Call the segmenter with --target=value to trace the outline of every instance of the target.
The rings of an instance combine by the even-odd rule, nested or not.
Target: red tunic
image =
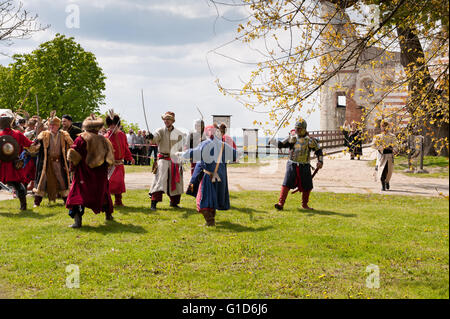
[[[114,151],[114,156],[116,161],[124,161],[122,160],[130,161],[133,159],[128,144],[126,135],[122,131],[118,130],[112,136],[112,131],[110,130],[106,133],[105,137],[109,139],[113,145]],[[116,165],[115,169],[109,181],[111,194],[121,194],[126,192],[125,181],[125,171],[123,163]]]
[[[79,205],[92,209],[95,214],[108,211],[113,212],[113,205],[110,194],[108,179],[108,168],[106,162],[102,165],[95,168],[91,168],[86,164],[87,148],[87,142],[79,135],[71,147],[79,153],[82,158],[78,165],[75,166],[72,185],[67,199],[66,206],[69,209],[73,209],[74,206]]]
[[[24,178],[23,173],[23,169],[19,170],[15,169],[13,162],[0,162],[0,180],[2,183],[15,182],[23,182]],[[20,148],[18,153],[21,154],[24,147],[29,147],[33,143],[27,138],[19,131],[10,129],[11,128],[6,128],[0,132],[0,136],[9,135],[16,139],[18,143]]]

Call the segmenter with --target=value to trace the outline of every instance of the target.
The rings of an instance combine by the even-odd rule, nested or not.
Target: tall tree
[[[259,52],[261,57],[258,61],[250,61],[257,66],[240,88],[225,88],[218,81],[220,90],[236,97],[248,108],[257,109],[261,107],[268,112],[269,121],[276,126],[288,125],[290,119],[298,115],[298,111],[326,85],[341,72],[362,69],[371,66],[376,71],[386,66],[385,71],[378,75],[379,81],[364,89],[371,106],[362,114],[362,124],[375,114],[393,122],[400,115],[409,119],[408,127],[396,126],[395,131],[405,137],[414,132],[424,134],[429,138],[429,149],[448,152],[448,126],[449,122],[448,101],[449,90],[448,51],[448,1],[434,0],[286,0],[259,0],[221,1],[209,0],[219,7],[223,5],[246,7],[251,18],[239,25],[237,40],[247,45],[252,44],[255,51]],[[385,114],[383,104],[386,97],[391,93],[406,88],[410,94],[405,109]],[[397,73],[391,62],[398,57],[403,68]],[[349,92],[350,97],[359,92]]]
[[[38,48],[29,54],[13,55],[15,62],[10,65],[11,80],[18,89],[18,96],[23,97],[31,89],[30,98],[26,100],[22,108],[31,114],[36,113],[36,105],[34,95],[37,95],[41,114],[48,114],[52,110],[56,110],[57,114],[70,113],[76,121],[80,121],[92,113],[99,111],[99,105],[104,104],[105,77],[93,53],[85,51],[73,38],[67,38],[63,35],[57,34],[53,40],[43,43]]]

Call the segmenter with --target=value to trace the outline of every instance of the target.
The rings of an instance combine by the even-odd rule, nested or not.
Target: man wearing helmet
[[[23,178],[22,173],[22,168],[14,164],[18,158],[18,154],[22,153],[23,149],[31,146],[32,142],[19,131],[11,129],[11,125],[14,120],[14,114],[8,112],[0,115],[0,138],[5,142],[1,142],[0,157],[0,182],[14,188],[16,192],[16,194],[20,201],[20,210],[27,210],[26,195],[26,189],[22,182]]]
[[[286,168],[286,172],[281,191],[279,201],[275,206],[275,209],[282,210],[286,199],[290,189],[298,188],[298,191],[302,192],[302,205],[303,209],[313,210],[308,205],[310,193],[313,188],[310,160],[310,152],[313,150],[318,159],[317,170],[323,167],[323,153],[321,148],[317,139],[308,136],[307,129],[307,124],[305,120],[301,119],[295,124],[295,133],[290,135],[289,137],[277,143],[273,138],[270,142],[279,148],[290,148],[289,159]]]

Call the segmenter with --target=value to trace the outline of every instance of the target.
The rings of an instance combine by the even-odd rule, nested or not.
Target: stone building
[[[399,54],[388,52],[375,48],[370,48],[361,54],[358,68],[342,69],[321,88],[320,93],[320,130],[338,130],[346,121],[350,123],[353,121],[364,122],[367,129],[374,128],[376,119],[387,118],[405,124],[408,116],[403,110],[408,96],[407,87],[394,87],[395,79],[402,71]]]

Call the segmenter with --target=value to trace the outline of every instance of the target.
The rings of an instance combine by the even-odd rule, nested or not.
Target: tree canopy
[[[85,51],[73,38],[67,38],[63,35],[57,34],[53,40],[43,43],[35,50],[29,54],[17,54],[13,56],[14,62],[10,64],[8,68],[0,68],[4,75],[0,81],[0,107],[17,110],[24,98],[28,97],[21,108],[31,114],[36,114],[38,104],[40,116],[47,116],[52,110],[56,110],[58,114],[71,114],[75,121],[81,121],[92,113],[98,112],[100,104],[104,104],[105,76],[93,53]]]

